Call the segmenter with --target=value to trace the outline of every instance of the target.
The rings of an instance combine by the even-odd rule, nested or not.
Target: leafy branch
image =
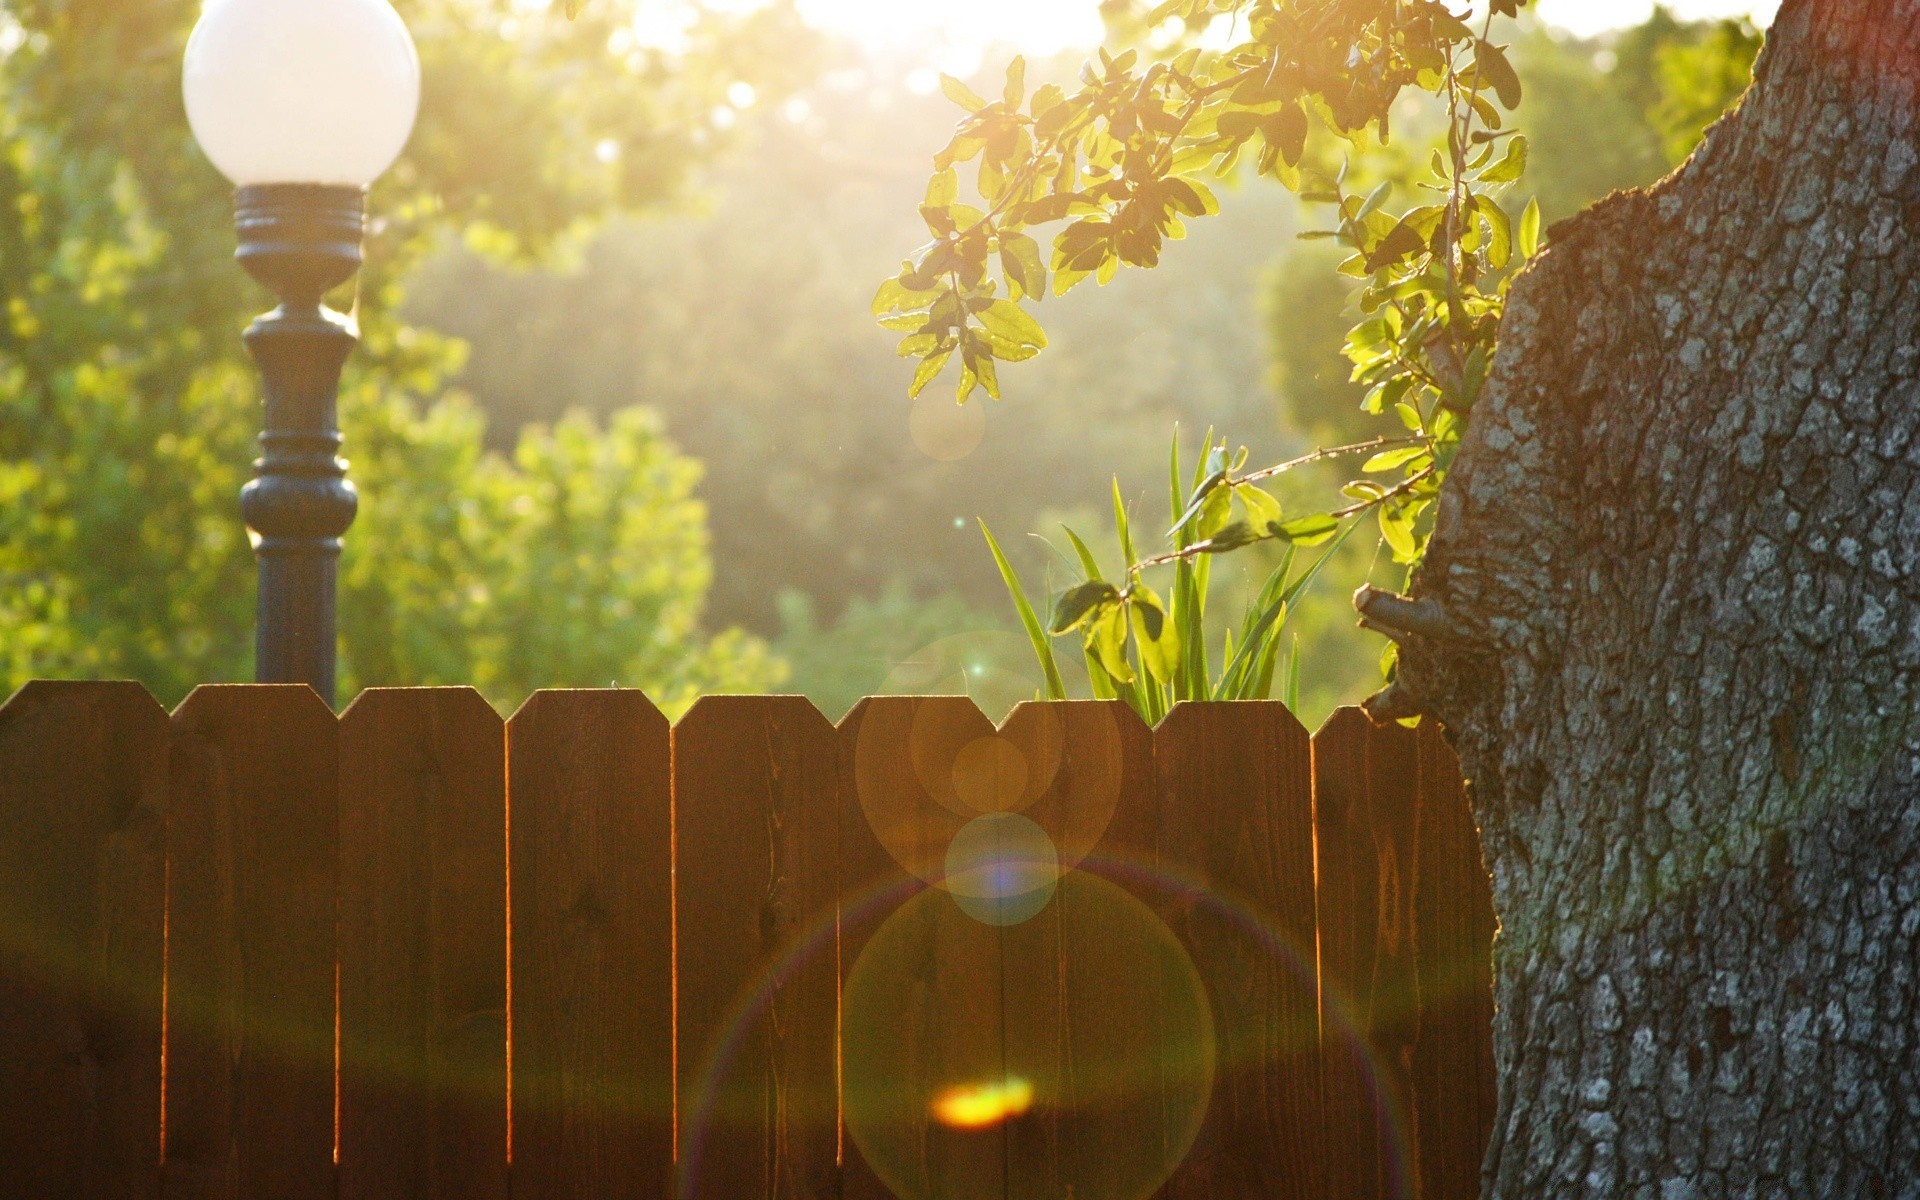
[[[1145,61],[1132,49],[1086,65],[1074,92],[1050,84],[1026,95],[1024,60],[1011,62],[1000,99],[988,101],[951,76],[942,87],[966,113],[935,161],[921,214],[932,236],[881,286],[872,306],[884,325],[903,333],[899,354],[919,360],[910,391],[917,396],[960,354],[957,400],[1001,394],[996,363],[1026,361],[1046,347],[1045,332],[1028,307],[1092,278],[1104,285],[1124,266],[1151,267],[1188,221],[1219,211],[1204,176],[1226,177],[1250,159],[1254,171],[1331,210],[1329,226],[1300,236],[1334,240],[1351,252],[1337,269],[1365,283],[1344,351],[1369,413],[1396,418],[1406,433],[1324,450],[1250,472],[1209,435],[1198,476],[1184,493],[1175,469],[1169,551],[1137,559],[1116,506],[1128,567],[1110,584],[1070,529],[1087,580],[1058,598],[1046,633],[1080,632],[1096,694],[1126,695],[1140,668],[1169,695],[1205,693],[1200,627],[1208,557],[1264,542],[1282,543],[1289,565],[1295,549],[1345,540],[1370,513],[1395,561],[1411,568],[1425,552],[1431,509],[1490,370],[1511,270],[1539,249],[1540,209],[1530,202],[1516,223],[1497,198],[1525,173],[1528,141],[1504,124],[1523,92],[1504,47],[1490,41],[1495,17],[1513,17],[1524,0],[1492,0],[1478,32],[1436,0],[1167,0],[1148,16],[1149,27],[1178,18],[1192,29],[1224,17],[1246,32],[1239,44],[1212,54],[1191,47],[1165,61]],[[1440,198],[1390,213],[1391,180],[1358,195],[1347,188],[1348,168],[1321,170],[1309,142],[1333,137],[1359,153],[1390,140],[1393,103],[1408,88],[1434,95],[1445,108],[1445,142],[1416,186]],[[1370,457],[1340,492],[1352,503],[1290,518],[1260,482],[1303,466],[1364,453]],[[1163,605],[1140,573],[1167,565],[1176,569],[1171,602]],[[972,162],[979,206],[960,201],[958,165]],[[1048,260],[1032,231],[1053,228]],[[1150,716],[1154,705],[1135,689],[1134,705]]]

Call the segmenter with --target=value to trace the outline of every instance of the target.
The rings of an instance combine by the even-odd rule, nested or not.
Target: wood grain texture
[[[1275,701],[1176,706],[1154,734],[1160,801],[1159,855],[1162,868],[1191,877],[1196,890],[1168,915],[1198,965],[1213,1002],[1220,1054],[1213,1103],[1192,1154],[1167,1187],[1169,1197],[1317,1198],[1329,1194],[1322,1142],[1324,1123],[1318,1027],[1309,738],[1292,714]]]
[[[1338,710],[1314,737],[1316,842],[1328,1168],[1344,1195],[1360,1199],[1414,1197],[1418,1179],[1409,1110],[1413,1046],[1417,1031],[1418,989],[1412,906],[1418,736],[1397,725],[1375,726],[1357,707]]]
[[[1420,994],[1417,1041],[1411,1052],[1414,1122],[1418,1132],[1420,1195],[1425,1200],[1473,1200],[1482,1193],[1482,1164],[1495,1119],[1496,1086],[1492,1030],[1493,1009],[1491,951],[1495,930],[1490,884],[1457,760],[1434,722],[1423,722],[1418,741],[1418,874],[1413,900]]]
[[[961,749],[994,732],[992,724],[966,697],[875,697],[860,701],[837,726],[841,765],[840,840],[841,920],[839,963],[842,985],[862,958],[875,932],[943,872],[945,848],[964,823],[952,769]],[[943,925],[957,929],[922,907],[907,938],[925,949],[912,1006],[883,1016],[857,1008],[842,1008],[842,1054],[856,1059],[869,1023],[886,1019],[909,1043],[908,1058],[921,1064],[919,1077],[898,1079],[900,1094],[920,1097],[901,1119],[911,1121],[928,1146],[924,1159],[914,1165],[913,1184],[923,1188],[949,1170],[973,1169],[999,1177],[1005,1149],[997,1135],[956,1140],[946,1137],[931,1120],[925,1095],[933,1086],[924,1066],[938,1050],[943,1029],[990,1030],[984,1037],[998,1037],[998,960],[972,955],[977,967],[970,975],[945,967],[936,953]],[[894,1200],[901,1178],[885,1183],[862,1151],[855,1129],[842,1129],[842,1200]],[[964,1045],[947,1048],[948,1056],[970,1054]],[[844,1070],[857,1076],[859,1064],[852,1061]]]
[[[543,1200],[620,1200],[668,1196],[672,1183],[674,1085],[670,750],[668,722],[642,694],[630,691],[544,691],[533,695],[508,724],[511,981],[511,1146],[513,1194]]]
[[[1179,1035],[1167,1026],[1170,981],[1151,927],[1125,922],[1125,907],[1084,881],[1090,875],[1135,895],[1151,911],[1165,896],[1152,872],[1159,819],[1152,733],[1124,703],[1090,701],[1022,704],[997,734],[1018,752],[1011,760],[1023,768],[1016,810],[1039,825],[1060,855],[1063,872],[1055,896],[1038,916],[998,931],[1005,1058],[1035,1085],[1035,1108],[1006,1127],[1008,1195],[1025,1197],[1135,1195],[1157,1182],[1150,1171],[1180,1158],[1193,1106],[1170,1103],[1169,1074],[1191,1066],[1174,1060]]]
[[[505,746],[503,721],[476,691],[461,688],[367,690],[342,716],[340,728],[341,876],[340,948],[341,986],[340,1194],[343,1200],[489,1200],[506,1196]]]
[[[135,683],[38,683],[27,684],[0,709],[0,1196],[10,1200],[76,1200],[107,1195],[147,1200],[159,1194],[160,1049],[164,882],[163,837],[167,752],[167,714]]]
[[[836,938],[839,761],[834,728],[805,698],[714,696],[699,700],[673,731],[677,882],[680,1121],[679,1196],[684,1200],[797,1200],[833,1194],[837,1173]]]
[[[169,1197],[273,1197],[277,1200],[331,1200],[334,1194],[334,1021],[337,888],[337,727],[333,713],[304,685],[234,685],[197,688],[173,715],[167,842],[169,885],[166,1192]]]

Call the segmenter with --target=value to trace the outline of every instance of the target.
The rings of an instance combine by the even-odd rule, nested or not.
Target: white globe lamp
[[[214,165],[236,185],[237,258],[249,273],[279,296],[281,305],[249,326],[244,338],[264,377],[262,454],[240,500],[258,557],[256,677],[260,682],[307,683],[330,705],[334,702],[337,568],[342,538],[357,513],[357,494],[346,478],[336,411],[339,375],[358,338],[352,320],[323,306],[324,294],[351,278],[361,263],[367,187],[393,164],[411,133],[420,100],[420,63],[407,29],[387,0],[208,0],[186,48],[183,69],[184,104],[195,138]]]
[[[420,99],[420,63],[408,30],[387,0],[209,0],[187,44],[182,76],[186,110],[196,139],[215,166],[237,185],[310,184],[363,187],[377,179],[398,157],[412,130]]]

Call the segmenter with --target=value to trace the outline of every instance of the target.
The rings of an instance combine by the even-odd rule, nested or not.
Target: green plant
[[[1516,220],[1497,199],[1525,173],[1529,145],[1501,117],[1518,106],[1523,89],[1503,46],[1489,40],[1495,18],[1515,15],[1525,0],[1493,0],[1477,32],[1434,0],[1168,0],[1146,15],[1146,28],[1182,21],[1189,33],[1227,19],[1243,40],[1215,54],[1190,45],[1159,59],[1102,51],[1073,94],[1051,84],[1026,95],[1024,61],[1012,61],[1000,99],[985,100],[957,79],[944,78],[945,93],[968,113],[939,155],[920,212],[932,237],[879,289],[872,307],[884,326],[904,333],[898,353],[919,360],[910,390],[916,396],[959,354],[958,400],[1000,393],[996,362],[1032,359],[1048,341],[1027,305],[1091,278],[1108,283],[1123,265],[1152,267],[1186,220],[1214,214],[1219,205],[1201,175],[1227,176],[1248,156],[1257,172],[1332,210],[1330,227],[1300,235],[1335,242],[1348,252],[1337,269],[1366,283],[1345,349],[1367,413],[1394,416],[1404,431],[1254,471],[1211,444],[1189,490],[1176,480],[1171,552],[1135,561],[1111,584],[1084,555],[1087,581],[1060,597],[1049,628],[1082,630],[1094,689],[1135,687],[1143,715],[1176,698],[1238,694],[1272,682],[1261,658],[1296,587],[1289,575],[1294,550],[1351,535],[1360,517],[1371,515],[1395,561],[1412,569],[1431,531],[1430,510],[1490,369],[1511,269],[1538,250],[1541,209],[1530,202]],[[1435,196],[1395,215],[1387,207],[1394,183],[1349,192],[1347,165],[1323,171],[1309,141],[1332,136],[1359,153],[1388,142],[1394,102],[1410,87],[1441,101],[1446,133],[1418,186]],[[1288,562],[1214,679],[1196,637],[1203,614],[1207,556],[1265,542],[1284,544]],[[1350,503],[1289,520],[1259,482],[1303,464],[1366,454],[1360,475],[1341,489]],[[1142,583],[1142,569],[1172,564],[1176,573],[1171,607]],[[979,206],[960,201],[957,164],[975,161]],[[1029,230],[1059,224],[1048,262]]]
[[[1170,454],[1170,552],[1137,560],[1131,526],[1117,479],[1113,491],[1114,521],[1126,569],[1111,581],[1082,537],[1063,525],[1085,579],[1050,600],[1050,618],[1043,626],[1016,573],[984,521],[982,529],[1044,673],[1049,698],[1066,698],[1066,689],[1050,639],[1077,631],[1090,687],[1095,698],[1123,700],[1150,723],[1157,723],[1177,703],[1192,700],[1270,699],[1278,678],[1290,708],[1299,704],[1299,650],[1297,637],[1283,659],[1283,636],[1289,609],[1360,523],[1329,523],[1318,515],[1286,522],[1276,500],[1249,482],[1223,490],[1210,481],[1245,464],[1244,448],[1230,462],[1226,444],[1209,437],[1190,478],[1183,473],[1177,431]],[[1293,528],[1280,560],[1238,620],[1223,627],[1217,650],[1209,649],[1206,625],[1213,552],[1247,536],[1240,528],[1254,519]],[[1166,600],[1147,583],[1148,571],[1172,572]],[[1300,549],[1325,547],[1301,563]],[[1236,501],[1248,519],[1231,520]]]

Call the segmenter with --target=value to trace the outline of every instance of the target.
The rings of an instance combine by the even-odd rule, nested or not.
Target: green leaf
[[[1007,68],[1003,97],[1008,112],[1018,111],[1024,97],[1025,60],[1023,56],[1015,56]]]
[[[1542,215],[1537,196],[1530,199],[1523,213],[1519,233],[1519,250],[1523,262],[1532,259],[1539,251]]]
[[[1210,474],[1195,488],[1190,501],[1184,511],[1180,513],[1169,533],[1168,537],[1176,537],[1200,516],[1213,497],[1214,493],[1227,478],[1227,471],[1222,467]],[[1175,463],[1177,469],[1177,445]],[[1177,476],[1174,487],[1178,487]]]
[[[1374,473],[1392,470],[1429,453],[1428,448],[1423,444],[1384,451],[1369,458],[1362,468],[1363,472]]]
[[[916,397],[940,374],[953,352],[950,347],[922,360],[916,371],[909,392],[909,397]]]
[[[1032,648],[1043,670],[1049,699],[1066,700],[1066,689],[1051,646],[1017,576],[984,521],[979,521],[980,527],[1015,606]]]
[[[1508,142],[1504,157],[1479,175],[1482,183],[1508,183],[1516,181],[1524,175],[1529,157],[1529,143],[1525,135],[1516,135]]]
[[[1271,494],[1252,484],[1240,484],[1235,487],[1235,494],[1242,503],[1249,521],[1257,531],[1264,533],[1282,521],[1282,505]]]
[[[970,89],[965,83],[950,75],[942,73],[940,77],[941,88],[946,97],[972,114],[988,107],[988,102]]]
[[[1086,628],[1083,644],[1090,657],[1097,659],[1100,665],[1117,684],[1130,684],[1135,680],[1135,674],[1126,656],[1126,644],[1129,626],[1129,621],[1125,606],[1116,602],[1102,605]]]
[[[1492,86],[1502,105],[1510,111],[1516,110],[1522,101],[1522,86],[1519,78],[1502,47],[1483,40],[1476,40],[1475,58],[1480,78]]]
[[[958,193],[958,176],[954,168],[950,167],[936,173],[930,178],[924,202],[924,206],[937,207],[945,207],[951,205],[956,201]]]
[[[1010,285],[1009,291],[1015,301],[1028,294],[1039,300],[1046,294],[1047,270],[1041,255],[1039,244],[1031,236],[1003,233],[1000,237],[1000,251],[1002,267],[1010,283],[1018,285],[1016,289]]]
[[[1427,239],[1421,236],[1418,231],[1403,221],[1395,226],[1364,260],[1365,272],[1370,273],[1392,265],[1408,255],[1418,254],[1427,248]]]
[[[1135,554],[1130,532],[1130,527],[1117,476],[1115,476],[1112,482],[1115,523],[1124,563],[1131,567],[1135,560]]]
[[[1119,592],[1112,584],[1096,579],[1078,585],[1064,593],[1056,603],[1048,627],[1050,632],[1056,635],[1063,634],[1081,625],[1102,605],[1118,601]]]
[[[991,333],[1016,345],[1042,349],[1048,344],[1045,334],[1037,320],[1017,303],[1003,299],[994,301],[978,315],[981,324]]]
[[[1193,547],[1203,553],[1212,554],[1230,552],[1262,540],[1265,535],[1249,522],[1244,520],[1227,523],[1213,536]]]
[[[1135,584],[1129,599],[1129,613],[1142,664],[1153,679],[1162,684],[1172,683],[1179,669],[1180,638],[1160,599],[1143,584]]]
[[[1325,542],[1340,529],[1340,521],[1329,514],[1315,514],[1286,522],[1275,532],[1278,537],[1295,545],[1310,546]]]
[[[1089,581],[1103,581],[1104,577],[1093,554],[1080,537],[1069,527],[1063,524],[1062,528],[1073,546],[1080,561],[1084,573]]]
[[[1478,199],[1478,210],[1481,217],[1487,222],[1490,238],[1487,252],[1488,260],[1495,269],[1504,269],[1511,261],[1513,246],[1513,237],[1511,220],[1502,206],[1490,198],[1482,197]]]
[[[1393,552],[1396,562],[1410,563],[1418,556],[1411,512],[1406,506],[1399,504],[1382,504],[1378,510],[1378,519],[1383,537]]]
[[[879,316],[895,310],[924,308],[927,303],[926,298],[933,292],[910,289],[898,277],[887,280],[880,285],[872,304],[872,314]]]

